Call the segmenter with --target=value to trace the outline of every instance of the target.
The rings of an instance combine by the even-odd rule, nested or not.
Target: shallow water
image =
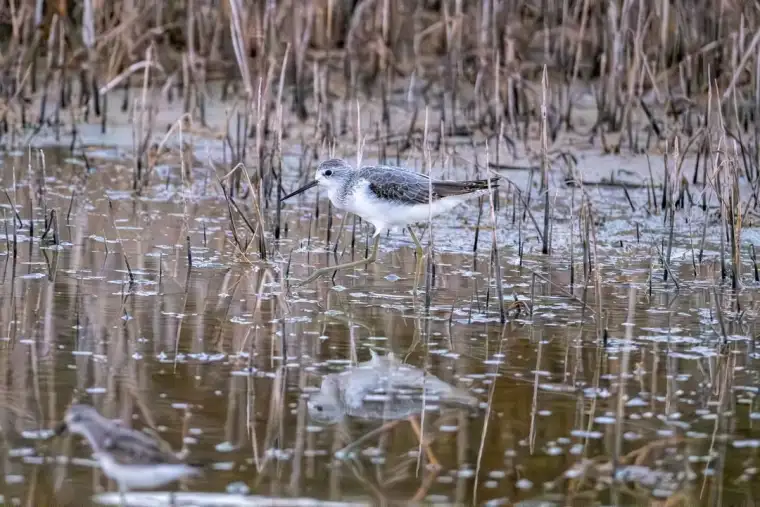
[[[7,200],[2,204],[8,239],[0,242],[0,369],[2,496],[8,505],[87,505],[94,493],[116,490],[94,465],[87,445],[78,438],[45,439],[73,399],[92,404],[106,415],[157,429],[176,450],[186,445],[193,460],[213,462],[212,470],[183,486],[189,491],[257,495],[260,504],[268,497],[397,504],[413,499],[457,504],[582,505],[674,505],[755,505],[760,411],[754,404],[760,372],[755,361],[757,289],[748,259],[738,296],[720,285],[718,224],[708,226],[704,260],[693,270],[689,236],[700,238],[702,211],[678,217],[671,265],[679,283],[663,282],[662,267],[652,255],[665,230],[662,217],[647,215],[645,190],[630,191],[638,211],[632,212],[619,187],[588,192],[599,215],[594,256],[602,298],[596,297],[593,277],[584,288],[577,219],[570,220],[571,196],[567,188],[557,195],[552,257],[542,257],[535,227],[509,200],[500,203],[498,234],[505,300],[532,303],[532,311],[509,308],[509,322],[501,326],[489,264],[490,228],[481,229],[477,256],[472,253],[478,210],[477,201],[435,221],[436,276],[428,315],[423,291],[414,291],[415,249],[400,230],[382,239],[379,263],[288,291],[281,286],[285,271],[298,280],[325,263],[328,214],[324,198],[316,220],[314,192],[283,207],[284,238],[269,242],[270,260],[242,259],[231,240],[227,206],[209,169],[198,166],[184,192],[178,165],[157,168],[156,183],[137,199],[131,192],[131,163],[107,149],[89,150],[94,170],[88,174],[79,155],[46,148],[44,175],[38,157],[19,153],[2,159],[2,182],[20,217],[15,261],[12,251],[13,215]],[[481,410],[473,416],[461,410],[426,413],[422,426],[442,469],[430,470],[409,422],[402,422],[338,460],[333,453],[380,424],[354,420],[343,426],[323,428],[308,420],[305,400],[320,385],[320,375],[369,359],[369,348],[392,353],[448,382],[466,388],[481,400]],[[349,248],[354,222],[349,217],[339,249],[347,248],[343,260],[361,257],[368,233],[356,224],[356,251]],[[57,210],[59,246],[44,244],[45,210]],[[541,224],[543,203],[534,198],[531,210]],[[575,286],[570,288],[570,247],[574,252]],[[333,242],[343,215],[333,213]],[[714,296],[723,302],[722,315],[717,314]],[[481,224],[491,225],[486,204]],[[187,231],[193,264],[188,270]],[[750,222],[744,237],[756,238]],[[521,260],[517,242],[525,241]]]

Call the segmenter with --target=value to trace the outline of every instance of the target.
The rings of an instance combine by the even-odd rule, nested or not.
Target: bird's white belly
[[[436,216],[449,211],[469,198],[474,194],[447,197],[433,202],[432,207],[428,204],[406,204],[396,201],[390,201],[377,198],[375,194],[370,191],[368,187],[364,186],[348,196],[341,207],[334,199],[333,201],[336,206],[358,215],[375,226],[379,230],[387,228],[400,227],[412,224],[427,222],[431,215]]]
[[[185,476],[198,474],[196,470],[186,464],[153,464],[147,465],[118,463],[111,457],[103,454],[98,460],[105,475],[114,480],[126,489],[149,489],[156,488],[177,480]]]

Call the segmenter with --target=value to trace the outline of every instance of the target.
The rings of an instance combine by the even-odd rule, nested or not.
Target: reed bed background
[[[574,116],[580,94],[590,93],[595,102],[591,124],[580,130],[591,137],[615,134],[604,146],[612,151],[643,148],[636,127],[648,122],[650,139],[661,140],[670,136],[665,114],[684,119],[689,133],[703,123],[710,89],[735,133],[756,126],[759,90],[758,8],[750,2],[702,1],[447,1],[341,0],[264,2],[222,1],[77,1],[7,0],[0,5],[0,133],[7,137],[12,130],[97,117],[107,126],[109,109],[128,109],[136,97],[130,96],[129,85],[145,86],[181,100],[186,112],[203,124],[210,82],[221,81],[221,97],[246,101],[243,113],[265,115],[246,125],[250,134],[259,124],[268,132],[280,96],[301,121],[318,118],[327,136],[345,132],[350,122],[334,106],[373,98],[381,103],[381,127],[391,130],[394,111],[400,106],[413,113],[421,104],[434,105],[448,134],[470,128],[495,134],[504,120],[504,136],[524,142],[540,119],[540,80],[544,66],[548,72],[548,114],[552,141],[562,132],[581,129]],[[756,135],[745,143],[756,152]]]

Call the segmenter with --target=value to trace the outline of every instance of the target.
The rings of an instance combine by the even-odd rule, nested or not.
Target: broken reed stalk
[[[542,239],[542,254],[547,255],[550,253],[550,237],[549,233],[550,221],[550,198],[548,178],[549,164],[548,159],[547,108],[548,79],[546,64],[543,68],[541,84],[542,97],[541,108],[541,181],[540,192],[544,194],[544,217]]]
[[[494,195],[495,189],[492,188],[491,179],[487,173],[486,177],[488,184],[489,206],[492,228],[492,253],[491,257],[493,264],[493,268],[499,308],[500,321],[503,325],[506,321],[506,316],[501,264],[500,262],[497,233],[497,218],[495,210]],[[489,152],[487,141],[485,147],[486,162],[485,167],[488,168]],[[500,141],[497,138],[497,143]]]
[[[126,252],[124,248],[123,242],[118,229],[117,229],[115,221],[115,216],[113,208],[112,202],[109,197],[106,196],[108,204],[110,222],[116,234],[118,243],[119,243],[127,270],[131,286],[136,281],[132,272]],[[107,239],[104,235],[104,242],[107,246]]]
[[[429,316],[432,299],[432,281],[434,252],[433,248],[434,238],[432,215],[432,206],[430,206],[428,216],[428,240],[425,269],[425,315]],[[432,164],[428,136],[428,128],[429,110],[426,106],[424,120],[423,143],[423,151],[424,155],[423,162],[423,172],[429,176],[428,201],[433,203],[433,189]],[[415,270],[415,286],[417,283],[419,268],[422,259],[417,259]]]
[[[729,227],[731,247],[732,273],[732,289],[736,291],[741,288],[742,265],[741,258],[741,241],[743,213],[741,209],[740,194],[740,181],[741,177],[737,160],[734,158],[728,166],[730,188],[727,189],[728,195],[728,214],[727,218]]]
[[[181,191],[183,211],[182,215],[183,221],[182,229],[186,232],[186,241],[188,268],[187,278],[189,279],[193,264],[192,259],[192,255],[190,231],[190,226],[188,218],[186,192],[186,185],[185,176],[187,170],[185,152],[186,148],[183,137],[183,132],[182,121],[175,123],[179,125],[180,174],[181,184]],[[190,172],[193,168],[189,168]]]
[[[250,190],[251,201],[255,212],[255,226],[249,221],[247,217],[238,206],[234,199],[228,196],[228,201],[238,212],[243,219],[252,234],[251,241],[258,238],[260,246],[265,244],[264,234],[265,228],[264,221],[260,207],[260,203],[257,198],[260,194],[260,189],[252,183],[247,170],[242,163],[238,163],[230,172],[221,179],[222,181],[233,175],[237,171],[241,171]],[[259,252],[261,261],[267,261],[266,248],[260,248]],[[243,252],[247,251],[244,248]]]
[[[574,246],[575,248],[574,232],[576,219],[575,216],[575,184],[571,190],[571,198],[570,211],[571,219],[570,223],[569,246],[570,254],[569,277],[569,292],[574,295],[575,275],[575,259]]]
[[[283,58],[278,90],[278,97],[276,115],[275,140],[272,157],[272,171],[276,181],[277,189],[275,235],[275,239],[279,241],[280,233],[281,207],[282,207],[281,198],[282,193],[281,176],[283,168],[282,157],[283,123],[282,97],[284,85],[285,71],[287,64],[290,47],[289,43],[285,51]],[[263,235],[263,228],[260,243],[260,252],[265,249],[264,233]],[[260,167],[260,175],[263,179],[263,171]],[[265,252],[261,258],[266,258]]]
[[[668,281],[669,267],[671,260],[674,239],[675,221],[675,207],[673,187],[674,183],[668,184],[670,180],[678,180],[677,173],[674,178],[668,178],[669,170],[668,163],[667,150],[664,156],[665,183],[663,187],[663,198],[662,207],[665,213],[666,224],[669,224],[667,243],[667,250],[664,256],[664,263],[665,267],[663,275],[663,281]],[[679,158],[679,152],[678,137],[673,144],[675,165]]]

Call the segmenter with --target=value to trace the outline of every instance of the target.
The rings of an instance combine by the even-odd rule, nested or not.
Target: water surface
[[[458,504],[490,502],[494,505],[709,505],[755,505],[760,409],[754,405],[760,373],[755,358],[757,287],[747,258],[739,294],[720,284],[719,223],[709,223],[702,262],[693,262],[692,237],[699,241],[704,214],[698,208],[679,215],[671,266],[678,282],[666,281],[656,253],[666,229],[662,217],[646,212],[647,191],[632,189],[633,212],[619,187],[590,190],[598,214],[592,276],[584,282],[583,250],[578,233],[579,194],[564,188],[555,200],[554,254],[542,257],[536,229],[508,191],[500,193],[497,232],[508,321],[500,323],[495,278],[489,267],[491,235],[487,202],[483,207],[477,253],[472,253],[480,203],[474,202],[435,222],[436,274],[428,309],[423,285],[414,287],[415,249],[401,230],[383,238],[378,263],[298,288],[283,288],[285,273],[298,280],[329,261],[342,217],[321,200],[317,218],[314,192],[283,208],[283,236],[278,242],[268,233],[268,261],[259,260],[255,244],[244,257],[231,239],[228,208],[210,168],[196,166],[192,183],[184,182],[177,163],[159,167],[154,183],[138,197],[132,191],[132,163],[104,148],[88,150],[95,169],[87,171],[80,154],[46,148],[44,173],[38,157],[20,153],[2,159],[2,183],[21,220],[13,253],[14,214],[7,198],[3,203],[4,241],[0,241],[0,407],[3,502],[21,505],[87,505],[94,493],[117,490],[98,470],[88,448],[78,437],[44,440],[73,399],[92,404],[108,416],[155,429],[177,450],[187,445],[193,460],[213,462],[213,471],[182,486],[189,491],[388,504],[417,500]],[[426,413],[423,428],[442,469],[430,470],[409,423],[400,423],[340,460],[333,453],[380,424],[358,420],[325,429],[308,420],[305,400],[320,384],[320,376],[370,358],[369,348],[393,352],[444,380],[466,388],[483,402],[475,416],[459,410]],[[368,236],[365,227],[349,217],[338,247],[344,261],[361,257]],[[58,224],[57,245],[42,238],[51,209]],[[541,224],[543,203],[535,198],[530,208]],[[250,199],[238,198],[245,213],[254,217]],[[328,219],[332,223],[331,245],[325,244]],[[274,220],[274,209],[264,209],[267,220]],[[571,250],[575,285],[570,287]],[[517,311],[515,298],[528,303]],[[744,237],[754,238],[751,222]],[[248,232],[237,217],[238,232]]]

